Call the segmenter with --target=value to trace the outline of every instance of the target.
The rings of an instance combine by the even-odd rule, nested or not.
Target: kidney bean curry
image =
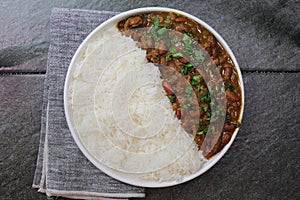
[[[162,85],[172,105],[172,107],[186,132],[194,135],[194,139],[198,146],[203,151],[206,158],[210,158],[221,150],[230,140],[236,128],[240,127],[240,115],[242,107],[242,94],[238,75],[233,61],[215,36],[204,27],[195,21],[177,13],[171,12],[152,12],[129,17],[117,23],[118,30],[124,35],[132,38],[140,48],[146,51],[146,57],[148,61],[153,63],[158,66],[163,80]],[[214,73],[217,73],[223,89],[218,90],[223,92],[226,102],[224,107],[217,105],[217,100],[212,94],[213,90],[207,83]],[[212,126],[212,122],[222,119],[222,128],[218,131],[213,131]],[[206,138],[210,129],[212,129],[210,136]],[[179,76],[175,74],[179,74],[185,81],[181,81]]]

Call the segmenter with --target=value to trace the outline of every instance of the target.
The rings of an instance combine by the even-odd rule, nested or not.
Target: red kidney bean
[[[177,15],[174,13],[170,13],[170,18],[172,21],[176,19]]]
[[[214,59],[218,58],[218,49],[217,48],[213,48],[212,51],[212,55]]]
[[[224,63],[228,61],[228,56],[227,55],[223,55],[221,59],[221,63]]]
[[[231,137],[230,133],[224,132],[223,131],[222,138],[222,145],[224,146],[229,143],[229,142],[231,138]]]
[[[174,21],[178,23],[186,22],[187,20],[187,18],[185,17],[176,17]]]
[[[232,75],[233,71],[231,67],[223,67],[222,74],[223,78],[226,80],[230,80]]]
[[[142,19],[141,16],[136,16],[132,18],[130,18],[130,24],[132,27],[136,27],[140,25],[142,23]]]
[[[208,39],[211,43],[212,47],[216,47],[217,45],[217,41],[215,37],[211,35],[207,37],[209,38]]]
[[[233,132],[235,129],[234,125],[232,124],[225,124],[223,128],[225,131]]]

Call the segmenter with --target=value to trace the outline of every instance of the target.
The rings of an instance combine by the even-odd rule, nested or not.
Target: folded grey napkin
[[[36,169],[33,184],[33,188],[38,188],[40,192],[44,192],[49,196],[61,196],[70,198],[91,199],[106,199],[111,198],[124,199],[132,197],[145,197],[144,188],[135,187],[120,182],[108,176],[95,167],[92,163],[88,161],[78,148],[71,135],[64,115],[63,100],[63,93],[65,76],[72,57],[78,47],[83,40],[93,29],[117,13],[105,11],[91,11],[67,9],[53,9],[51,16],[50,35],[50,44],[48,57],[47,72],[45,80],[44,91],[42,119],[39,150]]]

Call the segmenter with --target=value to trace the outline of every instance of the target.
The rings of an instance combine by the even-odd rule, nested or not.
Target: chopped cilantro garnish
[[[189,63],[184,66],[188,67],[191,67],[195,66],[191,63]]]
[[[191,63],[189,63],[183,66],[182,67],[180,72],[184,74],[185,75],[187,75],[189,71],[193,70],[193,68],[191,67],[195,66]]]
[[[176,98],[175,94],[171,94],[173,95],[168,95],[168,97],[171,103],[175,103],[176,102]]]
[[[240,122],[236,122],[234,125],[235,129],[236,128],[240,127],[241,123]]]
[[[159,28],[159,24],[160,22],[158,17],[155,17],[153,21],[153,25],[150,30],[148,34],[151,38],[152,37],[156,36],[157,29]]]
[[[209,129],[209,125],[206,127],[201,131],[197,132],[197,136],[198,135],[206,134],[207,133]]]
[[[171,60],[171,57],[176,58],[181,58],[184,56],[180,53],[172,53],[170,55],[169,53],[166,57],[166,60],[167,62]],[[174,49],[171,49],[171,51],[174,51]]]
[[[175,53],[171,55],[175,58],[182,58],[184,56],[180,53]]]
[[[192,82],[191,81],[192,85],[196,85],[199,84],[202,78],[202,76],[200,75],[195,75],[194,77],[193,75]]]
[[[190,87],[186,87],[185,90],[186,95],[185,93],[185,95],[188,101],[190,102],[192,100],[192,96],[191,95],[193,91],[193,88],[189,86]]]
[[[197,132],[197,135],[201,135],[204,134],[204,131],[201,131]]]
[[[205,91],[207,92],[205,92],[201,95],[200,99],[202,103],[206,103],[210,101],[210,96],[209,92]]]
[[[186,53],[190,55],[191,53],[192,55],[192,39],[187,35],[189,34],[184,33],[183,40],[183,42],[185,46]]]
[[[156,33],[156,28],[154,27],[152,27],[149,32],[149,34],[148,32],[149,37],[154,37]]]
[[[189,86],[190,87],[186,87],[185,89],[185,93],[190,94],[192,93],[193,89],[193,88]]]
[[[155,17],[153,23],[155,27],[158,27],[160,22],[160,21],[158,17]]]
[[[204,106],[206,107],[202,107],[202,111],[205,112],[208,110],[208,106]]]
[[[184,104],[183,107],[185,109],[189,108],[191,106],[188,102],[187,104]]]
[[[198,88],[198,91],[200,91],[204,89],[204,87],[205,86],[202,85],[198,86],[197,90]]]
[[[187,75],[188,73],[188,68],[185,66],[183,66],[180,71],[182,74]]]
[[[215,98],[211,98],[211,99],[210,105],[213,109],[215,105]]]
[[[168,28],[162,27],[164,28],[160,28],[157,32],[158,35],[162,35],[166,33],[167,29]]]
[[[226,114],[222,111],[222,107],[219,105],[218,104],[215,108],[214,112],[212,114],[211,118],[211,122],[214,122],[218,120],[220,116],[224,116]]]
[[[228,115],[226,115],[225,119],[225,123],[227,123],[231,122],[231,117]]]
[[[235,89],[233,85],[231,83],[227,83],[227,82],[223,85],[225,85],[225,90],[229,89],[229,90],[233,91]]]
[[[184,32],[183,41],[185,45],[191,45],[192,43],[192,41],[190,37],[185,33]]]
[[[170,51],[171,51],[172,54],[175,54],[177,50],[176,47],[171,47]]]
[[[167,62],[171,60],[171,58],[172,54],[168,54],[166,57],[166,60]]]
[[[174,43],[178,43],[179,42],[178,38],[175,38],[170,40],[172,41],[170,42]]]
[[[203,52],[200,50],[196,50],[195,53],[195,58],[198,63],[202,63],[204,60]]]
[[[186,34],[191,37],[195,37],[195,34],[193,32],[189,32],[185,30],[181,31],[185,34]]]

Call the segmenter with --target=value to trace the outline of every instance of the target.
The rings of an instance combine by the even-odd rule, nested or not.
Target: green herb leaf
[[[203,129],[203,130],[196,133],[198,135],[206,134],[207,133],[209,129],[209,124],[208,126]]]
[[[185,66],[183,66],[180,71],[182,74],[187,75],[188,73],[188,68]]]
[[[205,92],[201,95],[200,99],[202,103],[206,103],[210,101],[210,96],[209,92],[205,91],[207,92]]]
[[[204,107],[202,107],[202,111],[205,112],[208,110],[208,105]]]
[[[154,26],[154,27],[158,27],[160,22],[158,17],[155,17],[153,22]]]
[[[195,37],[195,34],[191,32],[189,32],[185,30],[181,31],[185,34],[186,34],[191,37]]]
[[[176,98],[175,94],[171,94],[173,95],[168,95],[168,97],[171,103],[175,103],[176,102]]]
[[[183,107],[185,109],[189,108],[191,106],[188,102],[187,104],[184,104]]]
[[[213,122],[217,121],[220,117],[225,115],[225,112],[222,111],[222,107],[219,105],[218,104],[215,108],[214,112],[212,114],[211,118],[211,122]],[[213,102],[212,100],[211,102]],[[212,105],[211,106],[212,108]]]
[[[152,27],[149,32],[149,34],[148,32],[149,37],[154,37],[156,34],[156,28],[154,27]]]
[[[180,53],[175,53],[171,55],[175,58],[182,58],[184,56]]]
[[[231,117],[228,115],[226,115],[225,119],[225,123],[227,123],[231,122]]]
[[[190,55],[191,53],[192,55],[192,41],[193,43],[192,39],[187,35],[189,34],[184,33],[183,40],[183,42],[185,46],[186,53]]]
[[[202,78],[202,76],[200,75],[195,75],[194,77],[193,75],[192,82],[191,81],[192,85],[196,85],[199,84]]]
[[[168,54],[166,57],[166,60],[167,62],[171,60],[171,58],[172,54]]]
[[[204,89],[204,87],[205,86],[202,85],[198,86],[197,90],[198,88],[198,91],[200,91]]]
[[[235,129],[236,128],[240,127],[241,123],[240,122],[236,122],[234,125]]]
[[[172,41],[170,42],[174,43],[178,43],[179,42],[178,38],[175,38],[170,40]]]
[[[204,134],[204,131],[201,131],[197,132],[197,135],[201,135]]]
[[[224,82],[225,87],[225,91],[226,90],[228,89],[232,91],[236,89],[234,87],[231,83],[226,82],[225,84]]]
[[[171,51],[172,54],[175,54],[177,51],[176,47],[172,47],[170,51]]]
[[[184,32],[183,41],[185,45],[191,45],[192,43],[192,41],[190,37],[185,33]]]
[[[189,86],[190,87],[186,87],[185,89],[185,93],[190,94],[192,93],[193,89],[193,88]]]
[[[184,66],[188,67],[191,67],[195,66],[191,63],[189,63]]]
[[[203,52],[200,50],[196,50],[195,53],[195,59],[198,61],[196,62],[202,63],[204,60]]]
[[[157,32],[158,35],[162,35],[166,33],[167,29],[168,28],[162,27],[164,28],[160,28]]]

